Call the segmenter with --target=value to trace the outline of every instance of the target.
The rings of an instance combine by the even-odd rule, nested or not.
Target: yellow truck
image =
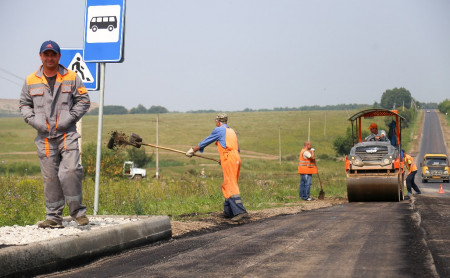
[[[424,154],[423,162],[419,165],[422,167],[422,182],[426,183],[430,180],[443,180],[443,182],[449,182],[449,161],[447,155],[443,154]]]

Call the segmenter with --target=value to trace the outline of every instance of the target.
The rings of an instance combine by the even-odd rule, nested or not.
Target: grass
[[[297,173],[298,156],[303,144],[308,138],[309,118],[311,123],[310,137],[320,159],[317,162],[326,197],[346,198],[345,172],[342,158],[336,157],[333,148],[333,142],[336,137],[344,134],[350,124],[347,120],[355,111],[279,111],[277,112],[237,112],[229,113],[229,125],[237,130],[242,156],[242,165],[239,183],[244,204],[247,209],[252,210],[301,203],[298,198],[299,177]],[[223,199],[221,190],[222,178],[221,168],[214,162],[198,158],[187,159],[183,154],[164,151],[159,151],[160,180],[152,179],[156,167],[154,161],[146,166],[148,177],[140,181],[128,180],[121,176],[111,177],[101,176],[98,214],[127,215],[170,215],[175,219],[186,214],[222,211]],[[42,179],[38,171],[39,165],[34,144],[35,131],[24,123],[21,118],[0,118],[1,131],[0,136],[0,176],[0,226],[33,224],[44,218],[45,209]],[[186,150],[206,137],[214,127],[214,113],[194,114],[171,113],[159,115],[159,144],[174,149]],[[118,130],[128,134],[132,132],[139,134],[145,142],[154,144],[156,140],[156,115],[104,115],[102,141],[106,145],[111,130]],[[97,141],[97,116],[84,116],[83,121],[83,146]],[[86,177],[83,181],[83,203],[88,207],[88,214],[93,214],[94,203],[94,177]],[[318,196],[319,191],[317,175],[313,175],[312,196]],[[205,155],[218,158],[216,147],[212,145],[205,149]],[[278,157],[280,136],[282,159],[281,165],[278,159],[268,160],[263,158],[270,156]],[[147,146],[146,151],[151,154],[156,150]],[[69,215],[66,207],[63,215]],[[203,169],[206,177],[200,176]]]
[[[188,166],[185,172],[163,177],[159,180],[148,178],[140,181],[128,180],[122,177],[102,178],[100,184],[99,215],[170,215],[175,219],[182,215],[196,213],[204,213],[222,210],[223,198],[221,191],[222,175],[218,166],[205,169],[206,178],[200,176],[199,165],[195,164]],[[250,210],[261,209],[293,203],[298,204],[298,190],[299,178],[296,172],[296,162],[291,162],[281,165],[274,161],[259,161],[253,160],[244,165],[240,178],[240,186],[242,198],[246,208]],[[0,226],[11,225],[31,225],[44,218],[45,206],[42,181],[40,177],[21,177],[12,175],[3,177],[0,181],[0,197],[2,201],[0,208]],[[346,198],[345,177],[341,162],[331,161],[320,161],[320,167],[327,170],[321,173],[321,178],[327,197],[332,197]],[[83,191],[84,203],[88,209],[88,214],[92,214],[94,206],[94,178],[88,177],[83,180]],[[311,191],[312,196],[318,196],[319,190],[317,176],[313,176],[313,187]],[[63,215],[68,215],[67,206]]]

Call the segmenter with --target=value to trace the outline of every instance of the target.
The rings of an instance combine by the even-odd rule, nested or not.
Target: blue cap
[[[40,49],[40,53],[42,53],[48,50],[51,50],[58,54],[60,54],[60,49],[59,45],[56,42],[49,40],[47,41],[46,41],[42,44]]]

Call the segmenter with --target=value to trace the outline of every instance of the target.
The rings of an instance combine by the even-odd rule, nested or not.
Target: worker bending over
[[[224,113],[216,115],[216,127],[211,134],[196,146],[190,149],[186,152],[186,156],[191,157],[198,151],[203,152],[205,147],[214,142],[217,146],[220,157],[220,161],[223,172],[223,178],[222,191],[225,198],[224,207],[224,216],[236,222],[248,217],[248,213],[244,207],[240,196],[240,192],[238,184],[241,162],[239,151],[240,153],[236,132],[227,125],[228,116]]]

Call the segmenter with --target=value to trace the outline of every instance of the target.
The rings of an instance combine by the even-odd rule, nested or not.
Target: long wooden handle
[[[323,188],[319,173],[320,172],[317,172],[318,180],[319,178],[320,189],[323,190]]]
[[[152,147],[160,149],[162,149],[174,152],[185,154],[186,152],[179,150],[174,149],[166,147],[160,146],[155,145],[141,142],[138,143],[138,144]],[[193,156],[194,156],[210,160],[212,160],[220,164],[220,161],[214,158],[207,157],[200,155],[194,153]]]

